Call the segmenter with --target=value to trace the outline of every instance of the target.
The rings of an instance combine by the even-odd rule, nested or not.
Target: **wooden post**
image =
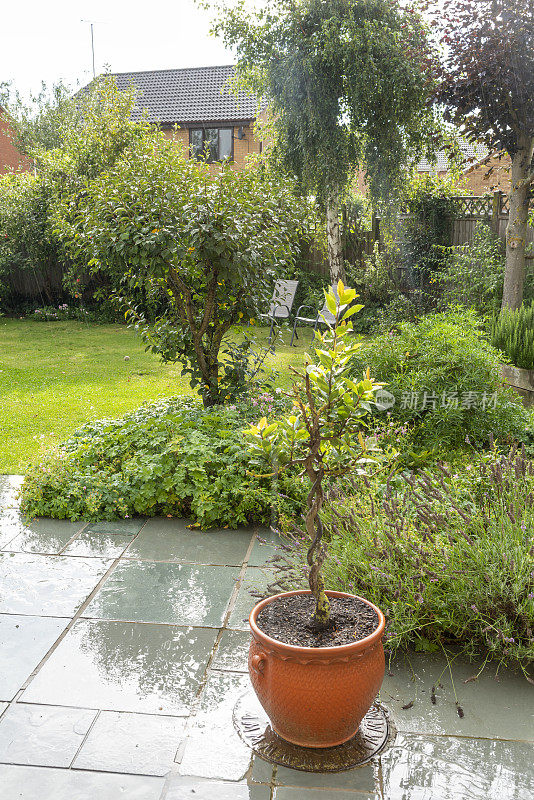
[[[493,232],[497,235],[499,235],[500,221],[500,217],[502,205],[502,193],[500,190],[496,190],[493,195],[492,212],[492,218],[491,225]]]
[[[374,211],[372,214],[372,229],[373,239],[374,243],[380,242],[380,219],[376,215]]]

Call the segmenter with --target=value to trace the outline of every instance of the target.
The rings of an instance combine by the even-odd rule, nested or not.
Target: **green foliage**
[[[493,318],[490,331],[491,341],[493,346],[504,352],[511,363],[517,367],[529,370],[534,370],[534,304],[529,306],[524,305],[518,310],[503,309],[500,315]]]
[[[150,135],[151,127],[145,122],[131,120],[134,98],[132,92],[119,92],[112,78],[103,78],[94,82],[88,90],[68,100],[63,87],[52,93],[52,99],[45,93],[36,100],[37,108],[32,111],[17,103],[11,108],[23,146],[36,165],[37,174],[26,173],[0,177],[0,274],[20,269],[33,271],[44,283],[44,294],[49,304],[59,299],[48,285],[51,272],[63,272],[72,294],[78,294],[76,282],[79,272],[74,275],[57,221],[62,216],[64,203],[84,194],[86,181],[111,168],[123,150],[134,141]],[[87,265],[83,261],[77,268],[83,271]]]
[[[275,352],[274,343],[264,345],[256,349],[258,345],[257,339],[245,330],[242,342],[236,342],[232,340],[223,340],[222,380],[219,382],[224,385],[225,401],[231,403],[262,390],[273,390],[276,373],[272,371],[268,372],[265,366],[267,356]]]
[[[489,225],[483,222],[478,222],[475,227],[472,242],[452,248],[449,257],[436,279],[442,286],[441,302],[448,305],[462,305],[483,314],[500,306],[504,279],[505,255],[501,240],[492,231]]]
[[[384,195],[392,189],[401,168],[420,150],[432,126],[432,104],[427,102],[430,87],[432,55],[425,27],[418,15],[395,0],[307,0],[299,3],[277,0],[251,14],[243,1],[239,0],[221,13],[214,32],[222,34],[226,45],[236,49],[239,70],[259,96],[267,96],[272,104],[275,136],[274,157],[293,175],[297,175],[307,190],[325,200],[333,190],[345,187],[356,165],[365,164],[372,192]]]
[[[17,147],[27,154],[31,154],[37,149],[49,150],[61,146],[65,126],[77,113],[78,98],[74,97],[71,89],[61,82],[50,85],[42,82],[39,93],[30,95],[29,99],[25,100],[16,89],[9,84],[0,84],[0,103],[9,109],[11,119],[14,121],[17,137]]]
[[[191,387],[199,388],[206,405],[224,402],[233,385],[221,371],[219,352],[223,338],[234,324],[254,318],[269,303],[274,277],[293,266],[305,210],[299,204],[290,181],[279,178],[271,171],[254,163],[239,172],[227,166],[214,174],[208,165],[186,157],[180,145],[167,139],[163,133],[154,133],[134,143],[112,168],[85,184],[83,194],[73,193],[63,207],[63,214],[58,220],[58,228],[69,245],[71,254],[78,263],[88,263],[91,270],[109,275],[127,309],[128,320],[140,330],[147,346],[165,361],[181,362],[184,373],[190,376]],[[151,320],[138,300],[140,293],[161,304],[161,312]]]
[[[411,216],[405,220],[402,231],[402,263],[410,276],[414,287],[423,293],[427,292],[435,279],[434,274],[441,269],[448,258],[451,241],[452,225],[456,209],[455,197],[459,194],[460,184],[457,174],[453,170],[452,174],[443,177],[429,174],[422,178],[415,174],[405,188],[405,208]]]
[[[305,499],[303,480],[290,473],[279,477],[278,485],[272,478],[254,474],[250,470],[250,457],[245,446],[244,429],[260,413],[274,414],[285,404],[278,397],[264,394],[253,401],[237,406],[204,410],[198,401],[180,398],[159,401],[117,420],[105,420],[85,425],[56,451],[27,473],[22,492],[22,512],[29,516],[47,516],[56,518],[98,520],[137,515],[148,516],[162,515],[191,516],[194,524],[204,527],[233,527],[254,522],[268,524],[279,502],[281,510],[291,514]],[[275,490],[279,484],[280,497]]]
[[[43,177],[24,172],[24,173],[0,176],[0,297],[9,298],[9,274],[14,270],[30,270],[36,275],[44,278],[44,293],[50,303],[55,299],[48,282],[50,274],[63,258],[60,245],[50,225],[51,202],[50,187]]]
[[[395,403],[388,412],[395,419],[410,424],[414,447],[442,453],[465,445],[466,438],[475,445],[486,446],[491,434],[504,441],[510,441],[522,435],[526,422],[526,413],[518,399],[508,390],[501,388],[498,369],[501,354],[485,340],[476,312],[458,310],[424,316],[417,322],[400,322],[396,328],[366,344],[353,360],[354,375],[359,376],[368,368],[376,379],[386,383],[386,390],[394,395]]]

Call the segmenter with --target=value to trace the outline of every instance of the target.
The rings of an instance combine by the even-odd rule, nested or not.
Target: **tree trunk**
[[[335,187],[330,193],[327,202],[326,216],[327,218],[327,233],[328,255],[331,285],[336,285],[340,279],[345,283],[345,272],[343,258],[341,235],[339,220],[339,190]]]
[[[534,137],[522,136],[518,143],[518,150],[513,157],[512,164],[511,189],[509,199],[509,220],[506,235],[506,263],[502,304],[502,309],[517,309],[521,307],[523,300],[523,291],[525,275],[525,252],[531,185],[528,180],[531,173],[534,148]]]

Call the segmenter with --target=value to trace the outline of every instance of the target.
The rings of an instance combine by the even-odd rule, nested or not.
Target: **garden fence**
[[[484,220],[489,223],[494,231],[501,239],[505,240],[509,216],[509,197],[498,190],[493,195],[475,196],[459,196],[455,198],[456,212],[452,221],[450,246],[456,246],[465,244],[472,241],[477,223]],[[534,245],[534,226],[530,225],[528,229],[527,238],[527,244]],[[399,219],[399,234],[401,233],[403,222],[412,218],[411,214],[400,214]],[[527,258],[534,259],[533,247],[528,247]]]

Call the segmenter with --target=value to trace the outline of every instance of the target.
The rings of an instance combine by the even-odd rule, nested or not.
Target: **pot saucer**
[[[363,765],[382,752],[395,737],[396,731],[385,708],[375,702],[363,719],[357,732],[353,738],[339,746],[326,748],[310,748],[298,746],[285,741],[273,730],[268,718],[252,690],[239,698],[233,710],[233,723],[242,740],[249,746],[256,755],[265,761],[301,771],[323,773],[341,772]]]

